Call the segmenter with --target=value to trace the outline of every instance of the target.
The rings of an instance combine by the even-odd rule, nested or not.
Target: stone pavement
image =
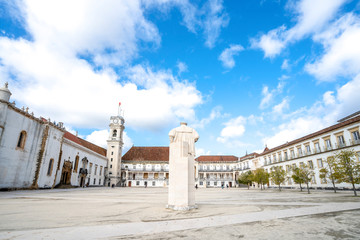
[[[360,235],[358,227],[348,228],[351,224],[328,221],[330,218],[339,219],[338,215],[329,217],[325,214],[348,211],[346,219],[356,226],[360,225],[360,221],[358,217],[360,206],[360,198],[352,197],[351,192],[343,192],[335,194],[331,192],[314,192],[310,195],[296,190],[287,190],[280,192],[273,190],[260,191],[256,189],[200,189],[195,193],[199,209],[183,212],[178,212],[165,209],[167,194],[167,189],[119,188],[115,189],[103,188],[84,189],[27,191],[0,193],[0,239],[126,239],[130,238],[137,239],[171,239],[176,238],[201,239],[204,235],[200,230],[206,229],[207,234],[213,232],[228,239],[232,238],[267,239],[276,238],[272,231],[265,236],[260,233],[269,231],[263,226],[279,219],[288,219],[286,224],[291,227],[287,235],[287,239],[296,239],[295,235],[300,231],[306,231],[313,225],[319,224],[319,220],[309,219],[311,215],[320,216],[327,222],[323,228],[344,228],[349,239]],[[322,239],[337,239],[339,233],[330,233],[326,231],[314,235]],[[262,223],[261,226],[242,228],[248,223]],[[233,234],[236,229],[242,229],[240,235]],[[214,234],[210,234],[207,238],[213,239],[217,238]],[[295,222],[302,220],[301,227]],[[353,211],[354,218],[349,217]],[[182,233],[180,237],[173,234]]]

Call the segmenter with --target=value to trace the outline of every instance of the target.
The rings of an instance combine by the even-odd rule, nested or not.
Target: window
[[[300,146],[297,150],[298,150],[298,155],[301,156],[302,156],[302,150]]]
[[[51,176],[53,167],[54,159],[50,159],[47,173],[48,176]]]
[[[274,162],[276,162],[276,154],[273,155]]]
[[[26,131],[21,131],[21,133],[20,133],[17,145],[17,147],[22,149],[24,148],[27,135]]]
[[[319,168],[322,168],[323,166],[323,164],[322,159],[317,159],[317,163]]]
[[[94,174],[97,175],[97,169],[98,165],[95,165],[95,170]]]
[[[96,184],[96,179],[94,177],[93,184]]]
[[[79,161],[79,157],[78,154],[75,158],[75,163],[74,172],[77,172]]]
[[[113,135],[111,136],[116,137],[117,135],[117,130],[113,130]]]
[[[306,148],[307,155],[308,154],[312,153],[311,152],[310,145],[307,145]]]
[[[309,162],[308,160],[308,164],[310,169],[314,169],[313,163],[311,159]]]
[[[297,168],[296,167],[296,164],[292,164],[293,169]]]
[[[102,168],[104,167],[100,166],[100,170],[99,174],[101,177],[102,172]]]
[[[279,159],[279,161],[282,161],[282,157],[281,153],[278,153]]]
[[[215,186],[217,186],[217,182],[215,180],[214,185]]]
[[[113,155],[113,152],[111,152],[111,155]]]
[[[331,149],[331,143],[330,139],[326,139],[325,142],[326,147],[328,150]]]
[[[110,168],[112,168],[112,165],[110,165]]]
[[[113,160],[113,158],[111,158],[111,163]]]
[[[343,135],[341,135],[337,137],[339,147],[340,146],[344,146],[345,143]]]
[[[316,184],[316,180],[314,175],[313,174],[311,182],[312,184]]]
[[[152,181],[152,186],[155,186],[156,185],[155,181]]]
[[[284,155],[285,161],[288,160],[288,153],[286,152],[284,152]]]
[[[101,179],[99,179],[99,185],[101,185]]]
[[[300,162],[300,167],[303,168],[304,167],[304,163],[302,162]]]
[[[291,150],[291,157],[294,158],[295,158],[295,154],[294,150]]]
[[[320,146],[318,142],[316,142],[315,145],[315,150],[316,152],[320,152]]]
[[[140,185],[140,181],[136,181],[136,186],[139,186]]]
[[[360,136],[359,131],[354,131],[353,133],[352,131],[353,140],[355,141],[359,141],[360,140]]]
[[[199,185],[202,186],[203,184],[202,180],[201,182],[200,180]]]

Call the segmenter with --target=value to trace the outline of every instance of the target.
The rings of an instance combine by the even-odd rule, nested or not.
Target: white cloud
[[[155,27],[145,19],[140,8],[139,1],[105,1],[100,4],[96,1],[79,1],[75,3],[64,1],[48,3],[48,1],[40,2],[27,1],[20,7],[24,14],[24,22],[33,40],[26,40],[21,38],[15,39],[0,36],[0,73],[3,81],[9,81],[13,99],[32,108],[36,115],[49,116],[57,122],[61,121],[73,127],[88,127],[101,129],[107,125],[109,116],[116,114],[117,110],[117,104],[120,100],[125,111],[126,123],[128,127],[155,130],[163,128],[174,121],[195,119],[194,108],[202,102],[202,96],[193,83],[176,78],[169,70],[152,71],[151,67],[138,65],[129,68],[130,61],[137,54],[137,43],[140,41],[158,44],[159,36]],[[86,53],[97,64],[104,65],[96,71],[90,63],[78,56]],[[115,72],[108,64],[126,64],[124,68],[120,71]],[[103,15],[99,20],[98,13]],[[64,19],[64,12],[68,13]],[[107,53],[108,49],[112,54]]]
[[[90,134],[86,136],[85,140],[102,147],[106,149],[107,147],[107,140],[109,136],[109,130],[107,129],[103,130],[96,130],[94,131]],[[125,154],[133,145],[133,143],[131,139],[124,130],[123,135],[123,143],[124,141],[123,150],[123,154]]]
[[[124,1],[108,0],[100,2],[93,0],[80,0],[75,2],[70,0],[48,1],[32,1],[27,0],[19,2],[19,7],[26,18],[25,22],[27,31],[31,33],[34,41],[49,49],[56,49],[60,51],[64,54],[75,55],[85,55],[93,60],[96,65],[106,65],[110,64],[121,65],[126,63],[137,55],[137,42],[142,41],[152,43],[157,47],[160,43],[160,36],[156,27],[150,22],[146,20],[138,0],[130,1]]]
[[[209,0],[205,6],[203,11],[205,12],[205,19],[203,23],[204,34],[206,38],[206,40],[205,45],[210,48],[213,48],[215,45],[215,43],[220,34],[222,28],[227,26],[229,22],[229,18],[222,5],[223,1],[221,0]]]
[[[145,8],[155,7],[164,13],[169,13],[172,7],[177,7],[180,11],[183,18],[182,23],[189,31],[196,34],[202,30],[205,40],[205,45],[210,48],[213,48],[220,34],[222,28],[226,27],[228,25],[229,19],[228,15],[224,9],[222,0],[207,0],[202,7],[196,5],[196,2],[192,1],[184,0],[143,0],[142,3]]]
[[[218,107],[213,108],[209,116],[200,120],[201,121],[196,121],[190,125],[192,126],[192,127],[201,129],[203,128],[207,125],[212,121],[217,118],[223,117],[225,115],[221,113],[222,108],[220,106],[216,106]]]
[[[296,23],[293,27],[287,30],[285,26],[281,26],[275,29],[271,30],[266,34],[261,35],[258,39],[252,39],[252,47],[261,49],[265,52],[265,57],[274,57],[279,54],[289,44],[302,39],[311,34],[321,31],[334,17],[340,8],[347,0],[334,0],[330,1],[326,0],[319,0],[315,1],[311,0],[301,0],[299,1],[289,1],[288,7],[295,15],[294,19]]]
[[[285,59],[282,64],[281,67],[281,69],[285,70],[289,70],[290,68],[291,67],[288,59]]]
[[[234,56],[238,55],[240,51],[244,50],[244,49],[241,45],[237,44],[235,45],[230,45],[230,47],[225,49],[224,50],[220,55],[218,59],[222,62],[223,66],[227,68],[233,68],[235,65]]]
[[[282,115],[284,110],[288,109],[289,107],[289,97],[288,99],[287,97],[283,99],[282,102],[278,104],[273,107],[273,113],[278,115]]]
[[[217,139],[218,142],[225,143],[229,141],[229,140],[233,141],[233,139],[240,137],[244,134],[245,130],[245,126],[246,120],[247,119],[242,116],[239,116],[239,117],[231,119],[228,122],[224,123],[225,127],[222,130],[219,137]]]
[[[332,105],[334,104],[336,100],[333,94],[335,93],[332,91],[328,91],[324,93],[323,96],[323,101],[325,105]]]
[[[262,95],[263,97],[259,105],[260,109],[264,109],[270,106],[274,99],[274,97],[282,93],[285,85],[284,79],[285,80],[288,78],[285,74],[278,79],[280,80],[276,88],[270,91],[268,86],[265,85],[262,90]]]
[[[251,39],[251,47],[254,48],[259,48],[263,50],[265,54],[265,57],[269,57],[271,58],[279,54],[285,46],[285,44],[281,38],[282,35],[285,30],[285,26],[282,26],[278,28],[270,31],[268,33],[261,36],[260,39]]]
[[[307,64],[304,69],[316,77],[321,81],[331,81],[335,80],[337,76],[353,77],[359,73],[360,73],[360,18],[351,13],[349,13],[338,20],[327,30],[314,36],[314,40],[319,42],[324,46],[325,50],[324,55],[313,63]]]
[[[178,61],[177,65],[178,71],[178,75],[181,75],[181,73],[189,71],[188,70],[188,65],[187,67],[186,63],[179,61]]]
[[[197,157],[205,155],[210,155],[211,152],[209,151],[204,150],[206,149],[200,148],[196,148],[195,153],[196,153],[196,157]]]
[[[331,91],[328,91],[323,94],[323,98],[319,101],[314,103],[310,108],[298,110],[294,111],[289,121],[282,124],[274,129],[275,133],[274,135],[263,138],[263,143],[266,144],[271,148],[283,144],[287,142],[304,136],[311,133],[322,129],[336,123],[336,121],[359,110],[360,94],[360,74],[349,82],[337,89],[336,93]]]

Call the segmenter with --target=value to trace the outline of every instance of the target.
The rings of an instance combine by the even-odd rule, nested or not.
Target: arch
[[[79,161],[79,156],[77,155],[75,159],[74,173],[75,172],[77,172]]]
[[[49,162],[49,164],[47,174],[49,176],[51,176],[53,168],[54,160],[52,157]]]
[[[111,136],[116,137],[117,137],[117,130],[113,130],[113,135]]]
[[[17,146],[18,148],[22,148],[22,149],[24,148],[27,135],[27,132],[23,130],[24,131],[21,131],[19,136]]]

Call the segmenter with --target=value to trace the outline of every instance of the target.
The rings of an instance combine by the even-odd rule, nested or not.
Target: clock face
[[[114,119],[114,123],[118,123],[118,119]]]

